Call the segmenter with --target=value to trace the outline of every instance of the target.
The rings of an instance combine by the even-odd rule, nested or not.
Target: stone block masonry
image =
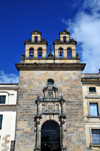
[[[17,114],[16,137],[15,141],[16,141],[15,147],[15,151],[33,151],[35,148],[36,134],[36,130],[34,118],[36,114],[37,110],[36,103],[35,105],[35,101],[37,98],[37,94],[39,94],[43,98],[43,94],[42,89],[47,85],[47,81],[49,78],[54,80],[54,84],[58,89],[58,94],[59,96],[63,95],[63,97],[65,100],[64,111],[63,111],[66,116],[65,124],[63,134],[64,132],[64,140],[63,144],[67,151],[86,151],[85,132],[84,119],[82,93],[81,72],[82,71],[58,71],[54,70],[56,71],[20,71],[19,83],[18,98]],[[41,130],[42,129],[38,130],[41,131]]]

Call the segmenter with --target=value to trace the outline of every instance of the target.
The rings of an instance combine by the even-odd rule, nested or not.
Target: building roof
[[[70,32],[69,32],[64,29],[64,30],[59,33],[59,35],[64,35],[62,34],[66,35],[64,34],[70,35]]]
[[[31,32],[31,35],[36,34],[42,35],[42,33],[36,29],[34,30],[36,31]]]

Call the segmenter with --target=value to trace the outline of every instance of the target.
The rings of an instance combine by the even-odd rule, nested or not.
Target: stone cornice
[[[76,45],[77,43],[77,41],[67,41],[65,42],[61,41],[63,42],[59,41],[53,41],[53,45],[56,45],[54,44],[59,45],[63,45],[61,44],[65,45],[63,44],[68,45],[72,45],[72,44]]]
[[[0,90],[18,90],[18,83],[14,83],[16,84],[12,83],[14,84],[10,83],[11,84],[5,83],[0,83]]]
[[[46,57],[42,58],[44,57],[40,58],[36,57],[31,58],[29,57],[25,57],[25,60],[80,60],[80,58],[78,57],[66,58],[68,57],[64,58],[61,58],[57,57],[59,58],[55,57]]]
[[[28,40],[24,41],[24,45],[28,44],[37,45],[41,45],[39,44],[44,45],[44,44],[48,45],[48,42],[47,41],[39,42],[27,41]]]
[[[82,78],[82,80],[80,80],[84,83],[96,83],[100,82],[100,78]]]
[[[82,77],[82,82],[85,83],[96,83],[100,82],[100,73],[96,73],[92,74],[94,73],[88,74],[84,74],[83,72]]]
[[[86,64],[84,63],[16,63],[15,65],[18,71],[33,71],[31,70],[36,71],[36,70],[39,71],[46,71],[44,70],[49,71],[83,71],[85,67]]]

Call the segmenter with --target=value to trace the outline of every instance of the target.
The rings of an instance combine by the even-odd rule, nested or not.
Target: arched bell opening
[[[34,38],[35,43],[36,42],[38,42],[38,37],[36,35]]]
[[[56,122],[52,120],[51,122],[51,120],[46,122],[42,125],[41,130],[41,151],[61,151],[60,146],[60,127],[57,122]]]
[[[38,57],[41,58],[42,56],[42,48],[38,48]]]
[[[34,49],[31,47],[29,50],[29,57],[34,57]]]
[[[71,48],[68,48],[67,51],[67,58],[72,58],[72,52]]]
[[[63,58],[63,48],[60,47],[58,50],[58,54],[59,58]]]
[[[63,42],[66,42],[66,36],[63,36]]]

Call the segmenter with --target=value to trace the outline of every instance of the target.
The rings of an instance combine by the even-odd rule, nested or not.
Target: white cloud
[[[66,24],[68,28],[66,29],[69,31],[71,31],[71,37],[72,37],[80,43],[81,43],[81,50],[82,55],[81,62],[86,62],[87,64],[85,70],[83,71],[89,73],[94,72],[98,72],[98,70],[100,67],[100,11],[99,13],[100,7],[100,0],[85,0],[83,5],[80,10],[77,14],[74,20],[69,20],[67,21],[64,19],[61,21]],[[87,11],[88,9],[89,13]]]
[[[18,76],[14,74],[5,74],[4,71],[0,71],[0,83],[18,83],[19,81],[19,76]]]

